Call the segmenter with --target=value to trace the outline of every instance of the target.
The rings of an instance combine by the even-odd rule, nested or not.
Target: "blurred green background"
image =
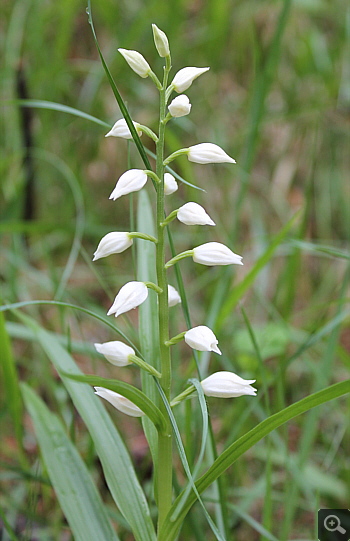
[[[157,130],[158,101],[155,87],[132,72],[117,51],[118,47],[140,51],[160,77],[163,68],[153,44],[151,24],[156,23],[169,37],[174,73],[184,66],[210,66],[210,71],[198,79],[186,93],[193,105],[190,116],[170,122],[166,142],[166,153],[201,142],[216,142],[238,161],[236,166],[198,166],[180,158],[174,167],[186,180],[203,188],[207,193],[183,185],[166,202],[168,212],[189,200],[202,204],[218,226],[214,228],[189,228],[177,223],[172,226],[177,253],[210,240],[223,242],[244,257],[244,266],[224,274],[221,269],[198,266],[187,260],[181,264],[193,325],[209,324],[217,330],[223,358],[210,357],[210,370],[227,369],[256,379],[261,390],[265,372],[271,413],[319,389],[348,377],[350,365],[349,254],[350,212],[349,156],[350,88],[350,9],[343,0],[245,1],[220,0],[124,1],[101,0],[92,3],[95,28],[103,54],[134,120]],[[121,115],[101,65],[82,0],[3,0],[0,10],[1,51],[0,260],[1,295],[4,303],[42,299],[64,300],[104,315],[119,288],[133,276],[132,251],[91,265],[91,257],[101,236],[112,230],[130,230],[130,208],[137,203],[126,197],[113,203],[107,199],[120,175],[129,167],[127,142],[104,137],[107,127],[58,111],[19,106],[18,99],[46,100],[78,109],[112,125]],[[318,507],[347,508],[350,500],[349,398],[323,406],[274,433],[268,441],[261,442],[227,472],[226,483],[231,539],[264,539],[254,521],[263,522],[277,539],[316,539],[314,520]],[[19,539],[70,540],[70,534],[41,463],[29,417],[23,414],[24,451],[16,441],[5,375],[1,378],[0,510]],[[6,328],[20,379],[30,383],[62,419],[93,474],[123,541],[132,538],[108,495],[91,440],[47,358],[32,336],[13,314],[6,312]],[[25,310],[70,347],[84,372],[111,376],[137,383],[132,373],[110,368],[94,354],[92,343],[114,339],[104,327],[80,313],[51,306],[31,306]],[[268,403],[243,397],[229,402],[210,401],[210,412],[219,451],[266,416]],[[151,462],[139,423],[112,412],[113,418],[124,434],[143,486],[151,493]],[[296,211],[299,216],[236,302],[226,303],[230,293],[247,275]],[[190,462],[195,459],[200,432],[199,411],[193,406],[191,427],[184,407],[178,416]],[[188,348],[174,349],[175,392],[181,392],[187,379],[195,374]],[[180,535],[185,539],[213,539],[198,508]],[[122,329],[137,343],[137,313],[121,321]],[[180,307],[172,309],[172,336],[185,328]],[[255,347],[237,301],[241,302],[256,337]],[[142,167],[133,143],[130,148],[131,167]],[[208,372],[209,357],[202,355],[203,372]],[[272,465],[271,493],[267,494],[270,461]],[[0,522],[1,540],[10,539]],[[143,143],[153,151],[153,144],[143,135]],[[177,482],[185,483],[180,465]],[[153,186],[148,182],[147,190],[154,200]],[[207,494],[208,508],[215,495]]]

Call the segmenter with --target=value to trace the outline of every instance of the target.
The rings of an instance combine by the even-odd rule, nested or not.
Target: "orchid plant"
[[[164,63],[163,77],[161,82],[140,52],[123,49],[118,50],[134,72],[142,78],[152,80],[160,94],[158,133],[132,120],[109,71],[98,44],[91,16],[91,6],[88,0],[88,16],[102,63],[123,115],[109,130],[106,136],[134,141],[146,169],[129,169],[121,175],[110,195],[114,202],[122,196],[139,191],[137,231],[111,231],[100,240],[93,256],[93,261],[124,252],[137,240],[137,276],[121,287],[107,313],[116,317],[138,307],[140,343],[139,348],[109,319],[84,308],[59,301],[35,301],[4,306],[0,310],[20,308],[28,304],[52,304],[79,310],[108,326],[123,339],[94,344],[96,351],[110,363],[123,370],[132,365],[140,370],[142,389],[123,381],[82,374],[73,358],[54,333],[49,333],[32,319],[21,313],[16,314],[33,332],[55,367],[90,434],[110,492],[136,541],[176,541],[184,521],[193,504],[198,502],[217,540],[223,541],[230,536],[225,514],[225,496],[219,481],[221,475],[251,447],[281,425],[314,407],[350,392],[350,379],[320,390],[270,416],[268,387],[261,362],[261,373],[266,406],[267,417],[217,455],[214,438],[207,409],[207,398],[235,398],[244,395],[255,396],[254,379],[244,379],[235,373],[223,370],[202,378],[197,358],[197,351],[220,355],[219,342],[212,329],[201,324],[191,325],[178,262],[190,256],[195,263],[207,266],[224,265],[242,265],[242,257],[226,246],[213,240],[177,254],[172,241],[171,229],[177,226],[175,219],[185,226],[197,225],[208,226],[211,234],[216,223],[202,206],[194,202],[186,202],[166,215],[172,194],[178,189],[175,173],[168,165],[184,154],[192,162],[200,164],[223,163],[234,164],[235,160],[216,144],[206,142],[182,148],[165,157],[165,137],[167,124],[175,119],[189,114],[192,106],[184,93],[198,77],[205,74],[210,68],[185,67],[179,70],[169,83],[171,56],[167,36],[156,25],[152,26],[155,46]],[[118,541],[119,537],[112,525],[107,510],[85,464],[58,417],[51,413],[43,401],[26,383],[7,385],[14,410],[20,411],[19,388],[32,421],[47,471],[75,540],[80,541]],[[133,417],[140,417],[153,461],[154,490],[148,503],[123,440],[98,397],[105,399],[121,413]],[[175,415],[177,406],[188,399],[198,399],[202,416],[202,440],[195,467],[190,468]],[[173,396],[175,370],[171,361],[171,351],[182,341],[191,348],[197,365],[197,379],[192,377],[179,395]],[[186,325],[181,333],[173,335],[170,328],[169,310],[177,310],[182,302]],[[205,507],[201,495],[215,483],[217,526]],[[175,442],[188,483],[181,489],[173,478]],[[140,138],[141,134],[147,135],[156,146],[156,168],[152,169]],[[155,225],[151,205],[143,190],[149,178],[154,184],[156,196]],[[284,228],[275,247],[280,243],[293,223],[293,218]],[[256,272],[270,259],[273,249],[266,259],[264,255],[257,263]],[[178,285],[168,283],[168,276],[174,269]],[[273,538],[268,530],[259,524],[259,531],[266,538]],[[201,472],[202,461],[207,449],[207,471]],[[157,507],[157,528],[149,505]],[[254,343],[255,338],[243,309],[242,311]],[[21,442],[21,430],[18,424],[18,438]],[[78,116],[94,118],[78,112]],[[311,344],[311,339],[301,350]],[[173,92],[179,94],[172,99]]]
[[[134,72],[143,78],[149,77],[158,89],[160,97],[160,109],[158,135],[148,127],[132,122],[138,135],[146,134],[156,143],[156,171],[136,169],[130,169],[121,175],[109,198],[115,201],[122,196],[142,189],[151,177],[156,187],[156,237],[140,232],[110,232],[102,238],[94,255],[94,261],[112,254],[119,254],[131,246],[135,237],[155,244],[156,252],[155,262],[157,282],[131,281],[122,286],[107,314],[118,316],[139,306],[147,300],[149,288],[154,290],[158,297],[158,311],[160,364],[158,372],[153,359],[141,359],[131,347],[119,340],[95,345],[97,351],[111,363],[120,367],[134,363],[156,378],[162,398],[159,403],[160,414],[165,421],[163,429],[158,431],[156,486],[158,514],[158,532],[161,532],[172,504],[173,486],[172,478],[173,462],[173,430],[169,409],[197,393],[198,385],[192,384],[176,397],[172,397],[172,380],[171,347],[182,340],[193,349],[221,354],[216,336],[211,329],[203,325],[191,328],[173,337],[169,336],[169,308],[181,302],[181,297],[175,288],[168,283],[167,270],[185,257],[192,257],[194,262],[207,266],[236,264],[242,265],[242,257],[234,253],[229,247],[217,242],[210,242],[178,254],[166,262],[166,228],[176,218],[185,225],[216,225],[202,206],[194,202],[189,202],[165,215],[165,196],[173,193],[177,186],[174,176],[166,171],[167,165],[181,155],[186,155],[189,161],[200,164],[221,163],[235,164],[235,160],[216,144],[204,143],[181,149],[165,157],[164,152],[166,126],[172,119],[188,115],[192,109],[188,96],[182,93],[190,87],[197,77],[207,72],[209,68],[186,67],[177,72],[169,85],[168,80],[171,68],[171,56],[167,36],[153,23],[153,35],[156,48],[160,56],[165,60],[163,79],[161,83],[142,55],[137,51],[121,49],[119,51]],[[222,371],[213,374],[200,382],[202,392],[208,397],[222,397],[229,398],[256,394],[256,389],[250,385],[256,380],[245,380],[232,372]],[[147,415],[147,410],[121,394],[97,385],[94,392],[125,414],[136,417]],[[105,136],[132,140],[132,134],[125,119],[119,119]],[[174,91],[179,95],[169,102]]]

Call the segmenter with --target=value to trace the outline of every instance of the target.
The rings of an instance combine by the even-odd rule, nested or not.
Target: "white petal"
[[[124,195],[128,194],[132,192],[138,191],[143,188],[146,183],[148,178],[146,174],[143,170],[136,169],[132,169],[125,172],[118,180],[116,185],[109,198],[115,200]]]
[[[169,55],[170,53],[169,45],[168,40],[166,34],[162,31],[154,24],[152,24],[152,27],[155,45],[158,52],[161,57],[165,57]]]
[[[176,304],[181,303],[181,298],[178,292],[173,286],[169,285],[168,286],[168,306],[171,307],[175,306]]]
[[[164,176],[164,193],[165,195],[169,195],[173,193],[178,190],[178,185],[176,181],[174,176],[169,173],[165,173]]]
[[[141,409],[128,399],[117,393],[108,389],[101,387],[95,387],[95,394],[105,399],[117,409],[123,413],[133,417],[140,417],[145,415]]]
[[[114,137],[118,137],[126,139],[132,139],[132,135],[127,124],[125,118],[118,120],[113,126],[111,130],[104,136],[107,137],[112,136]],[[138,134],[140,137],[142,134],[142,132],[139,127],[140,126],[137,122],[133,122],[133,123]]]
[[[184,91],[191,86],[192,82],[198,77],[210,69],[209,67],[203,68],[190,67],[186,67],[177,72],[172,82],[172,84],[176,92],[180,93]]]
[[[198,204],[194,202],[189,202],[179,208],[177,215],[177,219],[183,223],[187,225],[210,225],[214,226],[216,225],[206,212],[205,209]]]
[[[194,349],[201,351],[213,351],[221,355],[221,351],[219,349],[217,345],[218,341],[215,335],[211,329],[205,326],[199,326],[191,329],[186,332],[184,336],[185,341],[188,345]]]
[[[221,371],[211,375],[201,382],[205,396],[208,396],[230,398],[231,397],[236,397],[244,395],[248,395],[255,396],[257,391],[257,390],[249,385],[255,382],[255,380],[246,380],[231,372]]]
[[[115,253],[121,253],[133,244],[133,239],[129,237],[128,233],[124,232],[110,232],[102,238],[94,254],[93,262],[99,259]]]
[[[216,163],[236,163],[234,159],[227,155],[226,152],[217,145],[212,143],[202,143],[197,145],[189,147],[188,152],[188,159],[189,161],[201,164]]]
[[[129,361],[129,355],[135,355],[135,351],[129,346],[119,341],[112,341],[101,344],[94,344],[95,347],[98,353],[104,355],[107,360],[114,365],[121,367],[126,366],[133,361]]]
[[[193,249],[193,260],[194,262],[210,266],[219,265],[223,265],[234,264],[243,265],[242,261],[242,257],[234,253],[226,246],[220,243],[215,242],[211,242],[199,246]]]
[[[107,314],[110,315],[115,313],[115,317],[117,317],[121,314],[135,308],[141,304],[147,299],[148,295],[148,288],[143,282],[131,281],[124,285],[120,290]]]
[[[180,95],[173,99],[171,103],[168,107],[170,114],[174,117],[181,117],[189,114],[192,106],[189,101],[189,98],[185,95]]]
[[[118,50],[122,55],[125,59],[133,71],[143,78],[145,78],[150,74],[151,69],[149,65],[142,55],[138,52],[133,50],[128,50],[120,48]]]

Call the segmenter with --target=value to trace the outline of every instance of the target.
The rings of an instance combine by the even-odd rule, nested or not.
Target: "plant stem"
[[[171,378],[171,363],[170,350],[165,344],[169,339],[169,317],[167,272],[165,266],[165,229],[161,226],[164,219],[164,146],[166,103],[166,88],[168,76],[171,66],[170,56],[167,56],[164,71],[163,85],[160,91],[160,104],[159,137],[156,147],[157,152],[156,173],[161,182],[157,186],[157,234],[158,242],[156,246],[156,268],[158,285],[163,291],[158,294],[159,306],[159,332],[161,367],[161,375],[160,384],[168,401],[170,402]],[[158,477],[157,481],[158,491],[158,533],[172,504],[172,427],[165,406],[161,400],[160,409],[167,422],[166,432],[158,436]]]

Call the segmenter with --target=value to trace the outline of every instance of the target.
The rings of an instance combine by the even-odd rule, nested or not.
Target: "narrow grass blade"
[[[91,115],[72,107],[57,103],[43,100],[32,100],[28,99],[26,100],[12,100],[8,103],[16,105],[20,105],[23,107],[35,108],[44,109],[54,110],[60,112],[73,115],[95,123],[100,125],[106,128],[110,129],[111,125]]]
[[[198,380],[193,378],[189,380],[189,383],[192,383],[196,388],[198,395],[202,416],[203,426],[202,435],[202,439],[200,451],[193,473],[193,479],[195,480],[200,469],[204,456],[206,445],[208,433],[208,411],[206,402],[203,390],[201,385]],[[186,501],[188,495],[192,489],[190,482],[184,492],[182,500],[179,504],[174,514],[171,518],[172,521],[176,519]]]
[[[12,353],[11,344],[6,328],[4,314],[0,312],[0,370],[2,373],[2,393],[3,399],[12,416],[17,441],[21,449],[22,447],[22,438],[23,434],[22,421],[22,401],[19,386],[15,361]]]
[[[63,376],[62,380],[72,399],[74,404],[85,423],[90,433],[102,465],[108,487],[119,509],[129,524],[137,541],[155,541],[156,537],[154,529],[146,499],[138,480],[128,452],[122,439],[104,407],[88,385],[76,382]],[[21,314],[20,318],[26,324],[33,329],[39,342],[58,372],[64,372],[74,375],[82,375],[74,360],[55,338],[44,330],[33,320]]]
[[[219,313],[216,325],[216,331],[220,328],[227,317],[236,305],[240,299],[246,292],[253,283],[256,277],[270,260],[278,246],[281,244],[292,227],[300,213],[298,211],[287,223],[271,242],[265,252],[262,254],[253,267],[243,280],[236,286],[228,296]]]
[[[166,429],[166,423],[164,417],[160,411],[148,397],[143,392],[131,385],[122,381],[109,379],[92,375],[73,375],[65,373],[61,373],[61,375],[70,379],[94,386],[100,386],[118,393],[127,398],[137,406],[147,415],[159,432]]]
[[[350,379],[339,383],[335,384],[307,397],[271,416],[260,423],[231,445],[219,456],[208,470],[196,483],[196,490],[200,494],[210,486],[229,467],[248,450],[272,431],[299,415],[306,412],[315,407],[342,396],[350,392]],[[182,498],[183,493],[179,495],[169,512],[169,521],[167,518],[161,532],[160,539],[165,541],[171,541],[175,540],[181,525],[186,515],[191,507],[195,502],[197,498],[195,492],[191,492],[187,501],[176,521],[171,522],[170,518],[173,514]]]
[[[160,395],[167,410],[174,434],[176,445],[177,445],[181,461],[189,481],[192,490],[199,502],[203,510],[209,525],[218,541],[225,541],[221,534],[208,513],[196,487],[195,483],[190,470],[186,455],[181,438],[181,436],[176,421],[169,403],[159,383],[157,381],[157,385]],[[177,522],[176,521],[171,514],[170,518],[165,520],[164,524]],[[168,537],[163,537],[161,532],[159,539],[163,541],[168,541]],[[179,497],[184,495],[183,492]],[[176,508],[174,512],[176,513]],[[171,509],[173,509],[173,505]]]
[[[75,541],[118,541],[118,537],[113,530],[105,507],[84,463],[72,442],[68,438],[64,428],[56,415],[52,414],[43,402],[28,385],[21,384],[22,392],[26,407],[32,419],[42,455],[50,478],[63,512],[71,528]]]
[[[151,170],[150,164],[144,148],[136,130],[134,126],[130,115],[113,79],[113,78],[105,61],[98,43],[93,23],[91,11],[91,2],[92,1],[88,0],[88,8],[87,10],[89,23],[91,27],[96,46],[104,69],[120,109],[124,117],[129,128],[136,146],[145,165],[147,170]]]
[[[140,345],[143,356],[149,364],[160,370],[159,334],[158,327],[158,308],[156,295],[150,294],[144,303],[139,306],[139,329]],[[137,279],[141,281],[150,281],[156,283],[157,281],[155,265],[155,244],[141,239],[137,239]],[[156,236],[153,214],[154,214],[146,191],[142,190],[139,194],[137,213],[137,231],[151,235]],[[157,433],[153,426],[147,418],[143,418],[142,422],[146,437],[150,447],[154,468],[155,479],[157,472],[158,440]],[[141,376],[142,388],[145,394],[156,404],[158,405],[159,395],[152,377],[142,371]],[[155,490],[158,484],[155,483]]]

